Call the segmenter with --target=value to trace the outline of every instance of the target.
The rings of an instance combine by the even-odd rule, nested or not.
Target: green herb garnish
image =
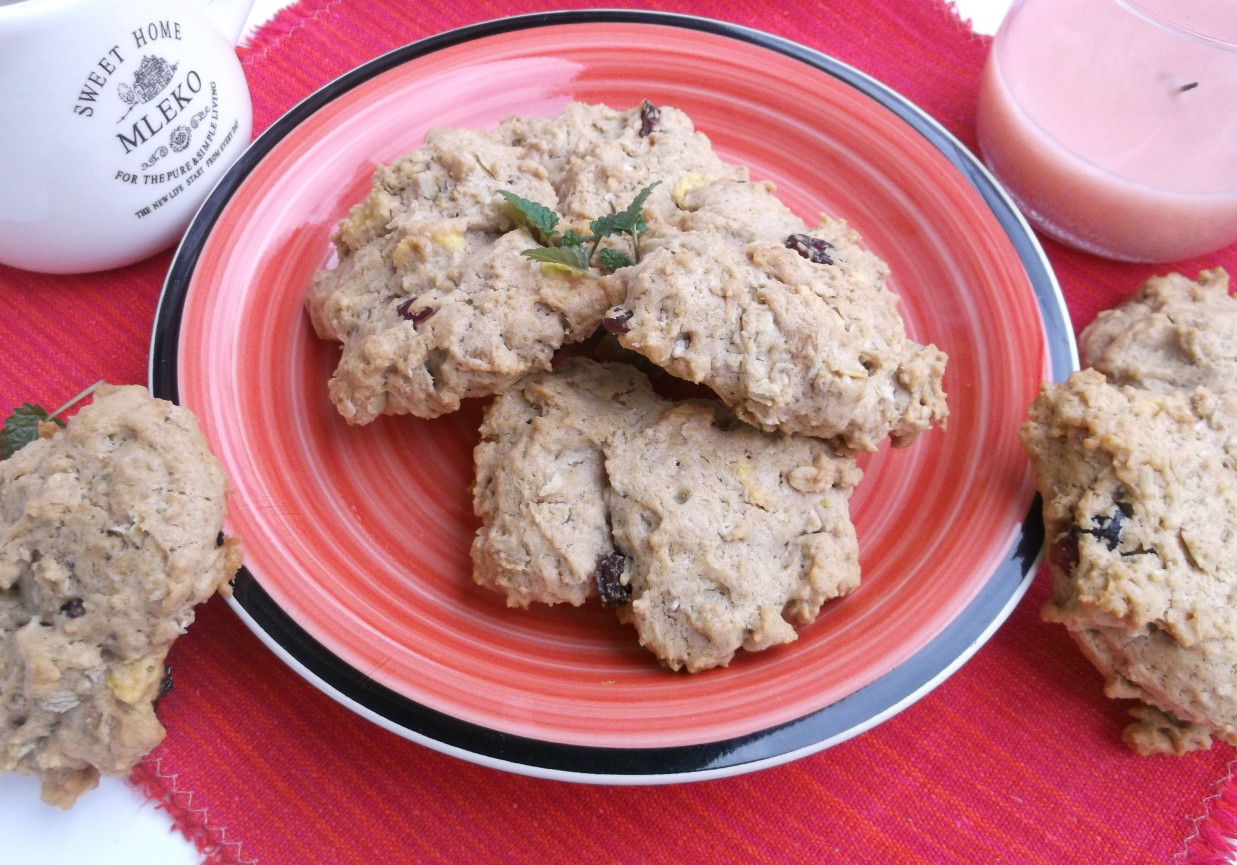
[[[602,248],[599,253],[599,262],[601,266],[607,273],[611,273],[620,268],[630,266],[634,263],[631,257],[622,251],[610,248]]]
[[[589,268],[589,253],[581,244],[571,246],[552,246],[538,247],[522,251],[522,255],[539,262],[560,265],[580,274],[595,276],[599,275]]]
[[[653,190],[661,181],[656,181],[641,190],[625,210],[594,219],[590,224],[590,229],[593,233],[593,249],[596,250],[598,244],[602,238],[614,235],[627,234],[632,238],[634,262],[639,260],[639,250],[638,235],[647,228],[643,216],[643,206]]]
[[[639,236],[647,227],[643,217],[643,207],[652,191],[661,181],[657,181],[641,189],[625,210],[603,216],[590,221],[590,235],[581,235],[572,228],[560,234],[556,229],[561,217],[545,205],[525,199],[506,190],[500,190],[518,220],[541,246],[523,251],[523,255],[535,261],[558,265],[584,275],[599,276],[639,262]],[[599,250],[600,243],[606,237],[630,235],[632,246],[632,255],[608,247]],[[601,272],[590,268],[596,256]]]
[[[553,210],[538,202],[523,198],[506,190],[499,191],[515,210],[518,220],[525,226],[536,241],[544,246],[555,245],[555,239],[560,236],[555,229],[560,219],[559,215]]]
[[[23,447],[38,438],[38,423],[51,421],[63,427],[66,423],[58,417],[67,410],[92,394],[103,381],[97,381],[50,414],[41,405],[25,402],[11,411],[0,430],[0,459],[7,459]]]

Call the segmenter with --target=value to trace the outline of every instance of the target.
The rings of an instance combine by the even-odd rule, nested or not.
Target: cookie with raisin
[[[581,604],[596,596],[636,629],[640,642],[668,667],[695,672],[727,664],[740,649],[756,651],[796,639],[796,628],[814,621],[823,602],[847,593],[859,582],[857,543],[847,506],[861,473],[853,460],[819,439],[761,431],[741,422],[715,401],[674,402],[655,395],[642,373],[629,366],[577,358],[561,362],[553,372],[529,376],[489,406],[475,454],[474,508],[482,523],[472,546],[475,581],[506,596],[509,607],[528,607],[532,602]]]
[[[561,268],[543,268],[520,254],[538,243],[517,224],[499,192],[504,190],[553,208],[558,200],[539,163],[491,133],[449,129],[430,131],[422,148],[376,171],[371,192],[334,230],[337,264],[316,273],[305,302],[317,336],[342,343],[342,355],[328,385],[332,402],[349,423],[365,424],[384,414],[410,414],[427,419],[457,410],[463,399],[497,393],[531,371],[548,368],[554,352],[564,344],[584,339],[594,331],[609,301],[595,281]]]
[[[1237,506],[1237,391],[1157,391],[1112,385],[1096,370],[1073,373],[1065,383],[1045,385],[1020,433],[1042,496],[1053,596],[1042,612],[1045,619],[1065,625],[1084,653],[1104,675],[1109,696],[1136,698],[1157,709],[1127,730],[1127,741],[1143,750],[1179,749],[1220,737],[1237,744],[1237,689],[1232,688],[1232,671],[1237,664],[1237,540],[1233,517]]]
[[[318,337],[342,343],[342,356],[329,383],[330,398],[349,423],[365,424],[384,414],[409,414],[428,419],[457,410],[463,399],[498,394],[527,374],[549,369],[555,350],[590,337],[609,306],[620,301],[610,285],[565,267],[539,265],[521,254],[546,242],[520,223],[502,193],[509,193],[563,215],[557,230],[589,234],[590,220],[626,208],[642,188],[656,182],[646,207],[665,210],[672,190],[686,178],[745,177],[745,168],[723,164],[683,112],[649,105],[618,111],[599,105],[570,104],[559,117],[506,119],[493,131],[446,128],[428,131],[421,148],[375,171],[370,192],[333,231],[337,262],[316,273],[305,302]]]
[[[545,167],[559,200],[558,212],[581,232],[597,217],[623,210],[644,187],[657,182],[645,205],[651,216],[675,211],[674,198],[676,191],[717,179],[746,180],[747,167],[724,162],[715,152],[709,137],[699,131],[686,113],[671,106],[657,106],[646,100],[639,106],[619,110],[603,104],[569,103],[560,115],[549,117],[509,117],[500,124],[499,131],[512,144],[524,148]]]
[[[167,684],[165,658],[172,644],[194,619],[194,608],[226,585],[242,562],[238,543],[222,535],[227,481],[190,412],[167,401],[152,399],[143,387],[99,387],[93,402],[68,420],[66,427],[28,444],[0,463],[0,678],[0,769],[41,776],[43,800],[65,807],[96,784],[100,774],[123,776],[165,737],[153,704]]]
[[[671,669],[695,672],[729,664],[739,650],[758,651],[797,640],[797,628],[814,622],[824,602],[845,595],[859,585],[858,539],[849,516],[849,498],[862,474],[851,457],[839,455],[829,443],[807,437],[765,432],[734,419],[722,405],[684,402],[645,426],[626,428],[608,448],[605,466],[610,484],[608,500],[615,547],[625,557],[626,569],[621,579],[631,592],[630,602],[618,608],[621,620],[635,627],[641,644]]]
[[[947,358],[938,348],[910,340],[897,309],[898,298],[886,287],[888,268],[845,223],[825,217],[811,230],[775,197],[771,184],[715,181],[681,192],[678,211],[663,219],[650,221],[640,261],[605,278],[625,300],[610,310],[604,323],[622,343],[680,378],[709,386],[743,421],[758,427],[832,440],[856,451],[874,451],[886,437],[903,446],[932,425],[945,426],[948,411],[942,382]]]
[[[478,584],[504,594],[510,607],[526,608],[532,603],[580,605],[598,593],[595,575],[599,562],[615,553],[606,501],[605,449],[617,430],[629,425],[640,426],[646,418],[664,411],[668,404],[654,393],[646,378],[632,367],[615,363],[600,364],[583,358],[568,358],[553,371],[530,375],[496,398],[486,410],[481,428],[481,439],[474,450],[475,478],[473,490],[474,513],[482,520],[472,545],[473,577]]]

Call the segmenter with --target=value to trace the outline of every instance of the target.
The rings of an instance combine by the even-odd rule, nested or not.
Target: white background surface
[[[10,865],[198,865],[202,858],[173,826],[170,817],[118,778],[103,778],[98,789],[83,796],[68,812],[41,804],[37,779],[8,774],[0,776],[0,862]],[[963,20],[970,19],[977,33],[994,33],[1011,0],[954,0]],[[288,4],[288,0],[255,0],[242,40]]]

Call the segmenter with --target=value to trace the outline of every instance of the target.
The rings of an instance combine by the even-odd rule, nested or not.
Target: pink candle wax
[[[1140,15],[1122,0],[1024,0],[1014,5],[995,40],[981,83],[977,129],[983,158],[1030,220],[1056,239],[1107,257],[1135,261],[1170,261],[1211,252],[1237,239],[1237,45],[1188,34],[1151,22],[1145,8]],[[1237,3],[1232,0],[1173,0],[1170,14],[1188,13],[1225,39],[1237,28]]]

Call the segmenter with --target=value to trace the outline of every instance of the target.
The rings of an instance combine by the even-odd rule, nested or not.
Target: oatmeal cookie
[[[1229,295],[1229,275],[1220,268],[1199,272],[1197,282],[1177,273],[1151,278],[1118,307],[1101,312],[1080,336],[1080,351],[1083,364],[1102,372],[1111,383],[1138,387],[1161,392],[1202,386],[1217,391],[1237,388],[1237,300]]]
[[[473,505],[482,522],[472,548],[476,582],[507,595],[509,606],[526,607],[532,602],[579,604],[598,593],[639,633],[640,641],[670,668],[694,671],[727,664],[740,647],[753,651],[796,639],[794,627],[813,622],[823,601],[845,594],[858,583],[857,541],[848,514],[849,497],[861,474],[852,458],[840,456],[825,441],[758,430],[738,421],[717,403],[677,403],[655,396],[644,376],[632,367],[577,359],[563,362],[555,372],[533,375],[490,405],[475,454],[477,471]]]
[[[641,643],[670,668],[695,672],[728,664],[738,650],[758,651],[797,639],[795,628],[814,621],[823,602],[846,594],[859,584],[858,546],[848,507],[850,495],[861,474],[851,458],[838,456],[828,443],[805,437],[763,432],[732,418],[722,406],[690,403],[676,406],[642,429],[629,429],[615,438],[604,465],[611,484],[608,496],[615,546],[625,556],[626,570],[621,581],[631,589],[631,602],[618,608],[620,619],[635,626]]]
[[[596,594],[595,571],[600,560],[614,553],[604,493],[607,485],[603,450],[616,431],[626,425],[641,425],[647,417],[664,411],[667,404],[654,394],[646,378],[633,368],[620,364],[599,364],[583,359],[566,359],[552,372],[532,374],[495,399],[484,416],[480,441],[475,449],[474,511],[482,522],[472,545],[475,582],[505,594],[510,607],[527,608],[531,602],[581,604]]]
[[[748,170],[743,166],[725,163],[714,152],[709,138],[696,130],[688,114],[669,106],[655,106],[646,101],[640,107],[619,111],[602,104],[570,103],[558,117],[510,117],[501,124],[500,131],[510,143],[524,147],[542,163],[559,199],[558,213],[583,232],[591,219],[626,208],[640,190],[654,182],[659,182],[644,208],[651,214],[667,214],[675,211],[675,192],[716,179],[746,180]]]
[[[4,770],[40,775],[44,800],[67,808],[103,774],[124,775],[165,736],[153,708],[165,678],[164,659],[172,643],[194,619],[194,607],[225,586],[241,563],[239,545],[221,534],[227,479],[202,436],[191,413],[168,402],[151,399],[143,387],[99,387],[92,404],[81,409],[64,428],[31,443],[0,463],[0,750]]]
[[[606,292],[626,299],[608,312],[605,323],[625,347],[637,351],[679,378],[709,386],[743,420],[758,427],[835,440],[854,450],[873,451],[886,436],[903,446],[932,424],[945,425],[948,411],[942,382],[947,356],[934,346],[923,346],[908,338],[896,307],[898,299],[886,286],[886,263],[860,246],[859,237],[842,222],[825,217],[811,230],[776,198],[771,184],[715,181],[682,192],[679,211],[652,221],[642,241],[643,259],[601,280],[616,286]]]
[[[555,350],[593,334],[608,307],[623,299],[606,291],[614,287],[560,267],[544,267],[520,255],[539,243],[514,220],[502,190],[562,213],[564,221],[586,235],[590,219],[625,208],[646,184],[660,182],[646,206],[667,209],[671,192],[685,178],[743,177],[745,169],[723,164],[681,111],[648,107],[618,112],[603,106],[574,103],[558,118],[509,118],[492,132],[457,129],[430,130],[420,149],[375,172],[371,191],[332,234],[339,263],[316,274],[305,302],[318,337],[343,343],[342,357],[329,384],[331,399],[346,420],[363,425],[383,414],[411,414],[428,419],[457,409],[462,399],[498,394],[527,373],[548,369]]]
[[[423,148],[376,172],[371,193],[334,232],[339,264],[316,275],[305,302],[318,336],[343,342],[342,356],[329,385],[331,399],[348,422],[364,424],[383,414],[410,414],[429,418],[456,410],[463,398],[495,394],[532,370],[548,368],[554,351],[566,342],[578,341],[593,333],[610,299],[595,281],[559,268],[544,268],[520,255],[538,244],[515,224],[499,189],[554,207],[557,197],[542,168],[521,149],[501,143],[493,134],[460,130],[429,132]]]
[[[1215,392],[1202,388],[1164,393],[1112,385],[1096,370],[1076,371],[1064,384],[1046,384],[1021,432],[1042,497],[1054,597],[1042,612],[1046,620],[1064,624],[1085,654],[1106,677],[1106,693],[1114,697],[1135,697],[1156,708],[1126,733],[1135,747],[1180,749],[1219,736],[1237,744],[1237,688],[1231,676],[1237,661],[1237,538],[1232,516],[1237,508],[1237,391]]]

